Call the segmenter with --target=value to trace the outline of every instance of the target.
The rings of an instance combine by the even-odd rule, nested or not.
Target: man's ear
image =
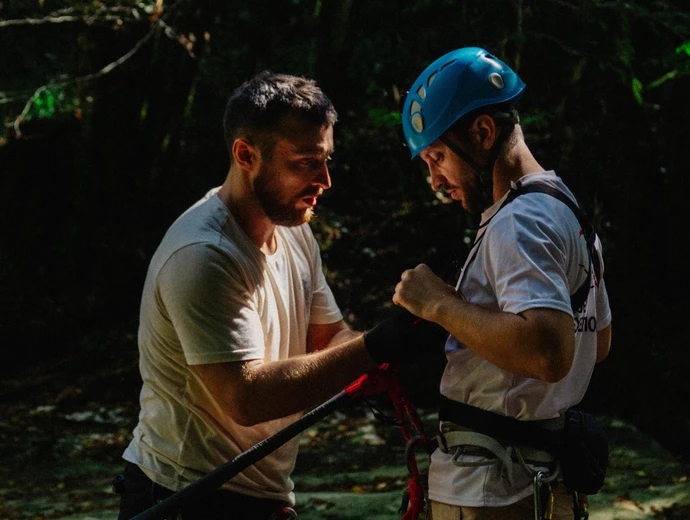
[[[488,150],[492,148],[496,140],[497,134],[497,126],[493,118],[486,114],[480,114],[474,121],[470,133],[474,142],[484,150]]]
[[[260,156],[257,148],[255,147],[244,138],[237,138],[234,142],[232,148],[233,161],[243,170],[251,171],[255,167]]]

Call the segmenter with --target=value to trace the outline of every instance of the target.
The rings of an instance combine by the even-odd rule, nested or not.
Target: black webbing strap
[[[598,254],[595,248],[596,233],[584,210],[569,197],[559,190],[547,184],[540,182],[533,182],[526,185],[517,182],[517,188],[512,188],[507,197],[492,217],[492,220],[498,212],[520,195],[531,193],[542,193],[552,196],[565,204],[572,211],[581,227],[587,245],[589,260],[589,265],[586,271],[588,275],[583,283],[570,297],[571,309],[575,312],[582,307],[587,298],[591,285],[591,274],[593,269],[597,283],[601,277],[601,267]],[[473,260],[479,250],[477,242],[473,246],[473,252],[468,264]],[[482,227],[486,226],[490,222],[486,222]]]
[[[531,447],[537,449],[547,451],[554,455],[558,455],[562,441],[562,429],[552,430],[545,428],[544,421],[523,421],[449,399],[440,394],[439,413],[439,420],[451,422],[489,436],[497,440]]]
[[[526,185],[518,184],[518,187],[512,191],[508,198],[511,200],[522,194],[531,193],[543,193],[552,196],[565,204],[573,213],[577,219],[581,227],[587,245],[589,260],[589,265],[587,271],[588,277],[581,286],[571,296],[571,307],[574,312],[582,306],[586,300],[589,293],[591,282],[591,273],[593,268],[597,283],[600,279],[601,271],[601,267],[598,254],[595,249],[596,234],[594,228],[583,209],[569,197],[559,190],[549,185],[539,182],[535,182]]]

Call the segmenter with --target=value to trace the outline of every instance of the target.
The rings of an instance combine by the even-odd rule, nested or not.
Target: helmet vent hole
[[[430,87],[435,79],[437,72],[433,72],[429,77],[427,82],[427,86]]]
[[[440,70],[442,70],[441,71],[445,69],[457,61],[458,60],[452,60],[442,66]]]
[[[422,133],[424,129],[424,121],[422,115],[418,112],[413,115],[411,119],[411,123],[414,128],[417,132]]]
[[[500,74],[494,72],[489,75],[488,79],[492,86],[496,88],[498,90],[502,90],[504,87],[504,83],[503,79]]]
[[[425,89],[423,85],[422,85],[417,89],[417,93],[420,98],[420,99],[424,100],[425,98],[426,93]]]
[[[410,106],[410,114],[414,114],[416,112],[421,112],[421,106],[419,102],[415,100],[413,100]]]

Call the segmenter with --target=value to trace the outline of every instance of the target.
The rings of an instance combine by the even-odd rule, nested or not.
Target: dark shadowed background
[[[680,456],[688,457],[690,370],[687,294],[688,188],[690,133],[690,6],[686,1],[522,0],[376,0],[172,1],[112,2],[0,0],[0,7],[0,241],[0,375],[22,382],[2,391],[4,400],[15,400],[40,391],[54,400],[98,397],[113,402],[135,402],[139,389],[136,342],[139,299],[148,261],[166,229],[179,213],[224,179],[228,167],[221,122],[225,102],[232,89],[263,68],[315,78],[339,110],[331,189],[321,199],[313,228],[321,244],[327,276],[349,322],[356,328],[370,327],[392,310],[390,297],[402,271],[424,261],[452,282],[451,258],[464,258],[471,225],[457,204],[446,204],[429,189],[420,163],[410,161],[398,138],[399,100],[420,71],[441,54],[462,46],[483,46],[514,67],[528,86],[518,106],[529,145],[545,167],[555,169],[574,190],[594,221],[605,247],[606,277],[614,318],[612,355],[597,369],[584,405],[596,413],[627,419]],[[417,401],[433,408],[443,356],[435,355],[402,374]]]

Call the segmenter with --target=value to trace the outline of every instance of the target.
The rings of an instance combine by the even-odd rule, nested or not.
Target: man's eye
[[[315,158],[305,159],[301,161],[301,165],[306,168],[310,168],[314,169],[316,168],[320,168],[326,163],[331,161],[331,157],[329,156],[326,158]]]

